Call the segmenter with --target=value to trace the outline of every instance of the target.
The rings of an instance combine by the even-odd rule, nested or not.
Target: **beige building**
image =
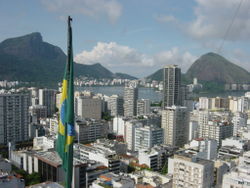
[[[81,97],[77,98],[77,111],[76,111],[78,116],[82,118],[86,118],[97,119],[97,120],[101,119],[102,115],[102,100],[98,98],[84,97]]]
[[[166,107],[166,109],[162,111],[162,122],[161,127],[163,128],[164,132],[164,144],[181,147],[182,146],[187,143],[188,139],[189,121],[189,113],[186,107],[174,106],[170,107]]]
[[[136,116],[137,114],[137,107],[138,91],[137,84],[134,82],[130,82],[125,86],[124,91],[124,115],[125,117],[129,117]]]
[[[217,120],[212,120],[214,121],[208,121],[208,123],[206,124],[200,125],[200,129],[199,136],[205,138],[213,139],[216,140],[219,146],[221,145],[222,139],[224,139],[232,136],[233,134],[233,124],[229,122],[225,122]]]
[[[110,112],[111,116],[115,116],[113,117],[119,116],[123,116],[124,112],[123,107],[124,101],[122,96],[114,95],[113,95],[109,97],[108,100],[108,109]]]
[[[150,100],[148,99],[139,99],[141,100],[137,100],[137,116],[142,115],[146,115],[150,114]]]
[[[247,152],[243,154],[243,157],[240,157],[239,161],[239,165],[231,170],[232,171],[224,175],[223,177],[223,181],[222,188],[250,188],[250,174],[249,176],[250,168],[250,152]]]
[[[211,188],[213,184],[214,180],[213,174],[214,168],[214,163],[211,161],[198,158],[197,157],[190,154],[184,152],[174,156],[173,158],[169,158],[168,163],[168,173],[174,174],[173,175],[173,188]]]
[[[135,132],[136,128],[142,127],[143,126],[142,123],[141,123],[137,121],[127,121],[125,124],[125,133],[124,137],[126,144],[127,142],[128,150],[130,150],[134,151],[135,149]]]

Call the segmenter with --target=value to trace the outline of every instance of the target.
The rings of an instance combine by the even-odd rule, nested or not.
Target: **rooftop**
[[[63,188],[65,187],[55,182],[42,182],[44,183],[40,183],[35,185],[30,186],[29,188]]]
[[[212,163],[212,161],[199,158],[194,154],[196,153],[193,153],[188,150],[184,150],[182,151],[181,151],[177,154],[174,155],[174,159],[179,159],[191,162],[196,163],[203,165],[208,163]]]

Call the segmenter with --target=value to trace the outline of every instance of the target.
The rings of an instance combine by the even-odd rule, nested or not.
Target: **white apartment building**
[[[214,170],[214,165],[212,161],[202,159],[198,158],[197,157],[187,153],[182,153],[177,155],[176,153],[173,158],[169,158],[168,163],[168,173],[174,174],[173,175],[173,188],[179,188],[183,187],[188,188],[211,188],[213,184],[214,180],[213,174]]]
[[[198,121],[190,121],[189,124],[189,135],[188,140],[190,141],[199,137],[199,130]]]
[[[215,121],[208,121],[208,124],[204,124],[200,129],[201,131],[199,134],[200,137],[212,139],[216,140],[219,146],[220,146],[223,139],[230,137],[233,135],[233,126],[231,123],[227,122],[222,122],[218,120],[213,120]]]
[[[56,138],[54,137],[43,136],[39,137],[35,137],[33,140],[33,148],[36,150],[40,150],[47,151],[49,149],[55,148],[56,140]]]
[[[105,137],[107,134],[108,126],[109,125],[104,122],[100,121],[84,120],[80,120],[80,119],[75,121],[75,129],[76,135],[75,139],[79,141],[77,142],[86,143],[93,142],[100,138]]]
[[[113,119],[113,127],[112,132],[116,134],[116,135],[120,135],[124,136],[125,134],[125,124],[126,120],[124,118],[120,117],[116,117],[114,118]]]
[[[238,98],[238,111],[243,112],[243,113],[250,109],[250,99],[248,97],[242,96]]]
[[[62,93],[60,92],[56,94],[56,106],[60,112],[61,106],[61,101]]]
[[[120,172],[120,161],[115,151],[108,148],[100,147],[98,147],[98,145],[93,146],[89,146],[81,144],[75,144],[75,153],[76,157],[78,155],[81,160],[93,160],[99,162],[101,162],[104,166],[108,167],[111,172],[118,173]]]
[[[175,149],[167,147],[163,145],[160,146],[155,146],[151,148],[146,150],[144,149],[139,150],[138,155],[138,161],[140,165],[146,164],[144,165],[146,165],[151,169],[155,171],[159,171],[162,170],[163,167],[167,166],[167,163],[168,157],[173,155]]]
[[[129,117],[136,116],[137,111],[137,107],[138,91],[137,84],[134,82],[130,82],[125,86],[124,91],[124,115],[125,117]]]
[[[209,111],[205,110],[202,110],[198,111],[198,129],[199,133],[198,135],[199,137],[203,137],[203,127],[207,125],[209,120],[210,114],[209,116]]]
[[[199,109],[202,110],[206,110],[211,109],[211,100],[207,97],[199,97]]]
[[[128,150],[134,151],[135,149],[135,129],[143,126],[142,123],[141,123],[137,121],[126,121],[125,126],[125,134],[124,139],[125,137],[125,142],[126,142],[128,146]]]
[[[195,139],[190,142],[188,148],[188,149],[192,149],[197,151],[197,152],[196,156],[203,159],[209,160],[213,160],[217,158],[217,142],[216,140],[208,139],[198,138],[200,139]]]
[[[247,151],[250,150],[250,142],[249,138],[233,137],[229,137],[231,138],[227,138],[223,140],[222,141],[222,147],[225,146],[230,146],[234,147],[243,151]]]
[[[101,119],[102,115],[102,104],[103,104],[101,99],[97,98],[87,97],[84,96],[80,96],[76,98],[77,106],[76,104],[77,109],[76,111],[77,116],[81,117],[82,118],[86,118],[97,119],[97,120]]]
[[[241,111],[240,110],[238,107],[238,98],[237,97],[233,97],[229,99],[229,110],[234,113],[237,112]]]
[[[124,112],[123,106],[124,102],[123,97],[121,96],[115,95],[113,95],[109,97],[107,103],[108,101],[108,110],[110,110],[110,111],[111,116],[115,116],[113,117],[119,116],[123,116]]]
[[[186,107],[174,106],[170,107],[166,107],[162,112],[162,122],[161,127],[163,128],[164,132],[164,144],[170,145],[173,146],[178,146],[180,147],[187,143],[188,139],[189,129],[189,112]]]
[[[222,188],[250,188],[250,174],[249,176],[250,168],[250,152],[247,152],[243,154],[243,157],[240,157],[239,161],[239,165],[234,168],[228,173],[224,175],[223,180]]]
[[[137,100],[137,116],[143,115],[147,115],[150,114],[150,100],[148,99],[141,99]]]
[[[233,136],[237,136],[238,134],[238,130],[242,129],[240,128],[246,126],[247,122],[247,118],[245,117],[244,116],[241,112],[236,112],[233,117],[232,119],[233,127],[234,125],[233,130]]]
[[[151,125],[152,126],[147,126],[135,128],[135,132],[134,137],[135,135],[134,141],[135,139],[135,151],[137,151],[140,149],[149,149],[155,145],[158,145],[163,144],[163,129],[161,128],[155,127]]]

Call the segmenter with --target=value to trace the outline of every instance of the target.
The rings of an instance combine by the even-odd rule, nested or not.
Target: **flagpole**
[[[74,73],[73,69],[74,69],[73,59],[72,38],[72,32],[71,23],[72,19],[69,15],[68,20],[68,29],[67,52],[67,56],[65,70],[63,78],[62,87],[62,94],[60,102],[61,106],[60,111],[60,115],[58,129],[58,133],[56,145],[56,150],[58,154],[62,160],[62,166],[65,172],[65,182],[66,180],[65,188],[71,188],[72,181],[73,159],[73,148],[75,132],[74,127]]]
[[[72,30],[71,23],[72,19],[69,15],[68,20],[68,53],[69,71],[69,78],[68,91],[67,110],[67,134],[66,145],[67,155],[66,168],[67,172],[66,173],[67,177],[66,182],[66,188],[71,188],[72,183],[72,179],[73,173],[72,175],[73,167],[73,148],[75,132],[74,127],[74,71],[73,58],[72,39]]]

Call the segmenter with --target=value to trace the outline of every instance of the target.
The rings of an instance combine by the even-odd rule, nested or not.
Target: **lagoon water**
[[[109,96],[115,94],[123,96],[124,88],[125,87],[119,86],[97,86],[93,87],[76,87],[76,90],[81,91],[86,90],[91,91],[95,93],[100,93]],[[142,87],[138,89],[138,92],[139,98],[149,99],[153,102],[158,102],[162,100],[162,92],[156,91],[155,89],[151,88],[144,88]],[[201,97],[199,96],[208,97],[214,97],[218,96],[222,97],[235,96],[243,96],[245,92],[239,91],[237,92],[231,92],[213,93],[203,93],[195,95],[195,97]]]
[[[95,87],[76,87],[76,90],[81,91],[86,90],[91,91],[95,93],[100,93],[105,95],[110,96],[114,94],[123,96],[124,88],[125,87],[119,86],[97,86]],[[149,99],[153,102],[157,102],[162,100],[162,93],[157,91],[152,88],[139,88],[138,91],[138,96],[141,100],[141,98],[145,99]]]

